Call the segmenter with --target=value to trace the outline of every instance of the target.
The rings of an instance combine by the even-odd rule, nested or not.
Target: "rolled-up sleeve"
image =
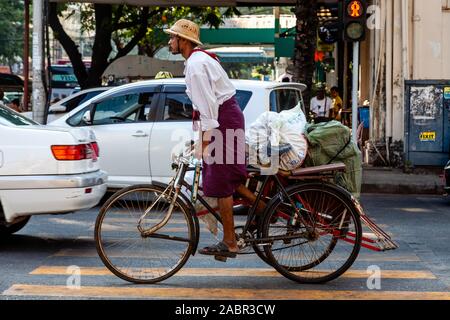
[[[190,70],[186,76],[186,81],[189,88],[188,93],[193,103],[200,113],[201,127],[201,131],[207,131],[219,127],[218,117],[219,105],[210,82],[208,76],[204,70]]]

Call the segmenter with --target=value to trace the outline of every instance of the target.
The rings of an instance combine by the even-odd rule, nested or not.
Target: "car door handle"
[[[135,133],[131,135],[134,137],[148,137],[148,133],[147,135],[146,133],[142,131],[138,131]]]

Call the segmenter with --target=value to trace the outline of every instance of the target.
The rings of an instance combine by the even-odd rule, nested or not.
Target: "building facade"
[[[373,141],[404,141],[407,128],[405,128],[405,106],[407,102],[406,82],[416,80],[448,80],[450,86],[450,0],[373,0],[369,10],[371,14],[368,21],[369,33],[367,40],[361,43],[360,90],[360,100],[369,99],[371,107],[371,129],[370,135]]]

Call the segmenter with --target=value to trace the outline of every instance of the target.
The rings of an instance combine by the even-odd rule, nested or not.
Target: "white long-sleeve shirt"
[[[310,110],[318,116],[321,117],[329,117],[330,115],[330,110],[333,106],[333,102],[332,101],[329,97],[325,97],[325,98],[321,100],[317,99],[317,97],[313,97],[310,102]]]
[[[201,51],[197,51],[192,54],[185,63],[185,69],[184,71],[187,88],[186,92],[193,104],[193,107],[200,112],[201,130],[206,131],[219,127],[218,118],[219,106],[235,95],[236,91],[228,76],[218,61]]]

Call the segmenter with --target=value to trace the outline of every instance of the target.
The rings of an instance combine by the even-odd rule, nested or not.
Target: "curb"
[[[363,183],[361,187],[361,193],[369,193],[392,194],[414,194],[437,195],[444,195],[445,193],[443,185],[429,184],[423,184],[419,185],[409,184],[394,185],[390,184],[377,184]]]

